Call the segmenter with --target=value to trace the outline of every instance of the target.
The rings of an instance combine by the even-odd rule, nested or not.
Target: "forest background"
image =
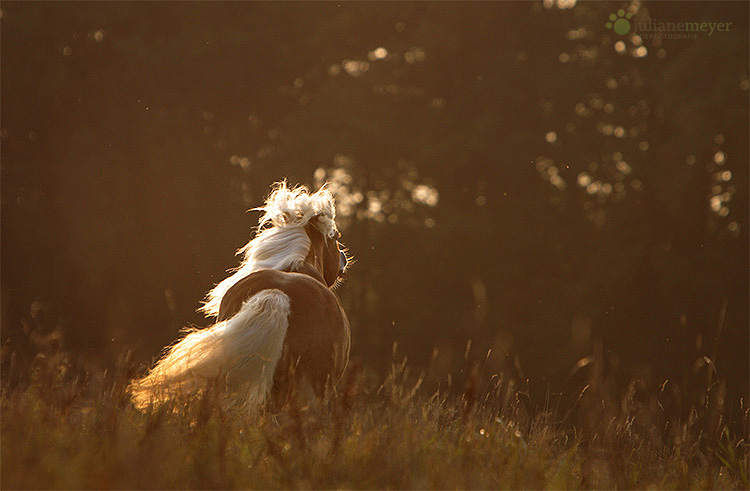
[[[413,377],[429,372],[425,386],[462,389],[470,365],[479,363],[484,384],[496,373],[514,381],[532,409],[556,400],[563,408],[574,403],[594,366],[608,377],[615,392],[634,380],[642,391],[674,390],[675,411],[685,411],[705,396],[690,386],[722,382],[733,419],[741,417],[740,398],[748,398],[748,8],[744,2],[545,2],[453,3],[192,3],[2,2],[2,340],[32,361],[29,332],[60,333],[66,355],[85,366],[112,367],[126,356],[144,368],[187,325],[209,325],[196,311],[204,294],[238,262],[232,253],[249,239],[259,214],[245,210],[261,205],[272,183],[283,178],[315,187],[327,180],[336,194],[343,240],[357,260],[339,293],[353,325],[353,357],[374,379],[389,371],[395,352],[408,358]],[[634,31],[649,19],[673,22],[731,22],[731,29],[686,39]],[[633,15],[630,32],[621,35],[605,25],[620,8]]]

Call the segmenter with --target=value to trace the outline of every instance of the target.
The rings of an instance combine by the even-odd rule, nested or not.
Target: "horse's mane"
[[[311,244],[304,227],[317,215],[316,225],[324,235],[331,237],[336,233],[334,197],[324,184],[317,192],[311,194],[305,186],[288,187],[286,181],[274,184],[272,192],[266,200],[264,206],[253,209],[264,212],[260,219],[255,237],[238,250],[237,254],[243,254],[243,260],[233,274],[222,281],[207,294],[206,300],[200,310],[208,316],[217,316],[223,295],[238,281],[255,271],[262,269],[273,269],[287,271],[297,270],[309,252]]]

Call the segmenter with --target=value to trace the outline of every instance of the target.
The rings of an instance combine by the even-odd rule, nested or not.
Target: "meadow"
[[[633,384],[622,392],[614,413],[602,409],[609,402],[599,397],[604,380],[591,380],[565,412],[558,407],[530,408],[517,384],[500,376],[484,377],[477,364],[469,369],[459,390],[424,382],[425,373],[411,375],[406,360],[395,358],[389,372],[379,376],[353,364],[335,394],[302,407],[293,401],[281,409],[248,415],[229,408],[217,386],[196,397],[141,413],[131,405],[126,387],[135,370],[126,356],[115,371],[82,370],[65,359],[36,358],[28,373],[19,373],[6,349],[2,398],[2,489],[310,489],[314,488],[389,489],[595,489],[748,489],[748,410],[725,406],[721,382],[705,388],[704,405],[686,410],[686,417],[667,417],[665,387],[649,396],[640,395]]]

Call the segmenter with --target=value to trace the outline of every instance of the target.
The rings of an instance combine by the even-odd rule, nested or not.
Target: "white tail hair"
[[[290,299],[283,291],[275,289],[269,289],[258,292],[246,301],[237,314],[206,329],[192,331],[170,348],[151,371],[143,378],[132,383],[130,388],[136,407],[143,408],[161,403],[181,394],[190,394],[200,390],[212,378],[225,374],[231,392],[242,391],[242,399],[250,406],[255,407],[262,403],[272,386],[276,366],[280,358],[287,329],[290,310]]]
[[[262,269],[272,269],[288,271],[296,270],[308,254],[311,243],[304,229],[312,218],[318,217],[316,224],[324,235],[333,236],[336,230],[334,197],[324,184],[317,192],[311,194],[305,186],[288,187],[286,181],[276,183],[264,206],[254,209],[264,212],[259,221],[258,232],[255,237],[238,250],[238,254],[243,254],[243,260],[233,274],[222,281],[208,293],[205,304],[199,309],[208,316],[217,316],[222,298],[227,291],[240,280],[255,271]]]

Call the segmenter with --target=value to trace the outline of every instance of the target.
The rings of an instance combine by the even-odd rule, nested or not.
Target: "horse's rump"
[[[263,290],[276,289],[284,292],[290,298],[290,312],[283,353],[277,369],[275,384],[277,390],[286,390],[290,366],[308,382],[318,394],[322,393],[328,384],[334,384],[342,375],[349,358],[350,340],[349,322],[337,297],[324,285],[310,276],[294,272],[285,272],[271,269],[257,271],[240,280],[227,291],[222,300],[219,312],[219,321],[233,317],[246,299]]]

